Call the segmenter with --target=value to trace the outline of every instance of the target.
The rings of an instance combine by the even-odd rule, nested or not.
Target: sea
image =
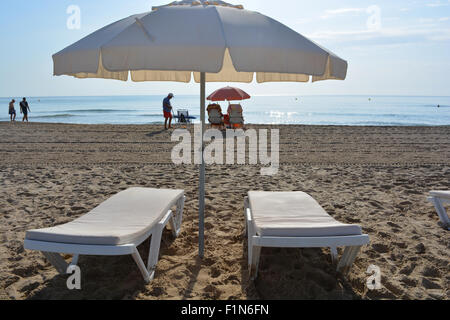
[[[441,126],[450,125],[450,96],[443,97],[431,96],[340,96],[255,96],[250,99],[240,102],[244,110],[245,122],[249,124],[284,124],[323,125],[376,126]],[[105,96],[73,97],[27,97],[31,110],[29,118],[32,122],[87,124],[155,124],[163,122],[162,109],[163,94],[159,96]],[[172,101],[175,113],[182,109],[187,109],[190,115],[197,118],[192,122],[199,122],[200,104],[198,95],[177,95]],[[9,121],[8,104],[12,97],[0,98],[0,106],[4,111],[0,113],[0,121]],[[17,120],[21,119],[19,108],[20,97],[16,97]],[[221,102],[222,109],[226,112],[228,103]]]

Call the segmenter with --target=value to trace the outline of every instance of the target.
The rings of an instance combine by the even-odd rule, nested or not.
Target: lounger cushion
[[[26,239],[52,242],[76,244],[101,245],[117,245],[133,243],[149,232],[167,213],[170,209],[184,194],[184,190],[171,190],[140,188],[131,188],[113,196],[85,215],[69,223],[50,228],[35,230],[31,230],[26,233]]]
[[[253,223],[257,234],[261,236],[286,237],[316,237],[339,236],[361,235],[362,231],[360,226],[340,223],[330,216],[326,212],[312,197],[303,192],[260,192],[252,191],[248,193]]]
[[[431,191],[430,194],[431,196],[448,200],[450,200],[450,191]]]

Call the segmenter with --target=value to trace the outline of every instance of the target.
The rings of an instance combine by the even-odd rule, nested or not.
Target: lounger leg
[[[333,264],[337,262],[338,260],[338,255],[337,248],[335,247],[330,247],[331,255],[332,262]]]
[[[260,259],[261,247],[259,246],[252,246],[251,250],[251,254],[249,264],[249,273],[250,279],[253,280],[257,278],[258,274],[259,261]]]
[[[261,246],[255,246],[253,243],[253,238],[256,234],[252,223],[250,211],[248,208],[248,198],[246,198],[244,202],[246,221],[246,228],[248,240],[247,242],[248,248],[248,262],[249,276],[252,281],[257,278],[261,250]]]
[[[142,260],[137,248],[134,248],[134,253],[133,251],[132,256],[137,265],[139,269],[140,270],[145,282],[148,283],[152,280],[153,277],[150,275],[143,261]]]
[[[152,235],[151,239],[151,243],[149,253],[148,263],[147,268],[148,271],[150,276],[150,280],[152,280],[154,276],[155,271],[159,256],[160,245],[161,243],[162,233],[164,226],[165,225],[158,224],[158,225],[155,231]]]
[[[245,197],[244,200],[244,215],[246,218],[247,214],[247,210],[249,207],[249,201],[248,197]],[[249,226],[248,225],[248,220],[245,224],[245,235],[243,236],[247,236],[249,231],[248,230]]]
[[[68,266],[68,265],[64,259],[57,253],[49,252],[42,252],[43,254],[55,268],[60,274],[66,274]]]
[[[79,255],[74,254],[71,262],[70,265],[72,265],[76,266],[78,262],[79,258]]]
[[[434,205],[436,210],[438,214],[440,219],[444,226],[444,228],[447,228],[447,230],[450,230],[450,219],[446,212],[441,200],[440,199],[435,197],[431,197],[430,199]]]
[[[181,197],[177,204],[176,214],[172,216],[170,222],[172,233],[175,238],[178,237],[179,234],[181,230],[182,219],[183,215],[184,205],[185,201],[185,197]]]
[[[346,247],[344,251],[343,255],[337,266],[337,271],[346,274],[350,271],[350,269],[356,258],[357,254],[358,254],[361,247],[362,246],[353,246],[349,247]]]

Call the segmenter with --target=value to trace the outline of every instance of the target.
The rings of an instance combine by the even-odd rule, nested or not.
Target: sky
[[[343,81],[326,81],[315,83],[304,83],[228,84],[221,83],[207,84],[207,93],[225,85],[236,85],[254,95],[413,95],[450,96],[449,76],[450,72],[450,0],[370,0],[323,0],[319,1],[301,0],[274,1],[270,0],[229,0],[234,4],[242,4],[246,9],[259,12],[277,20],[328,49],[348,61],[349,65],[347,80]],[[69,0],[1,0],[0,5],[0,44],[0,97],[138,95],[160,95],[173,92],[179,95],[199,94],[199,85],[194,83],[156,82],[139,83],[97,79],[75,79],[67,76],[53,77],[52,55],[87,35],[108,24],[133,14],[149,11],[152,6],[166,4],[172,0]],[[67,10],[74,5],[80,9],[80,29],[67,28],[67,23],[73,14]]]

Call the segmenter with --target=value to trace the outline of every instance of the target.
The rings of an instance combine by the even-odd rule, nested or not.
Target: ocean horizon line
[[[251,97],[315,97],[369,97],[367,98],[376,97],[418,97],[416,98],[425,97],[446,98],[450,98],[450,95],[403,95],[381,94],[369,95],[371,94],[255,94]],[[14,97],[39,98],[87,98],[120,97],[159,97],[168,95],[166,94],[150,94],[120,95],[116,95],[111,95],[57,95],[47,96],[21,95],[1,96],[0,99],[14,99]],[[198,97],[198,94],[182,94],[176,95],[175,93],[175,99],[177,96],[182,97]]]

